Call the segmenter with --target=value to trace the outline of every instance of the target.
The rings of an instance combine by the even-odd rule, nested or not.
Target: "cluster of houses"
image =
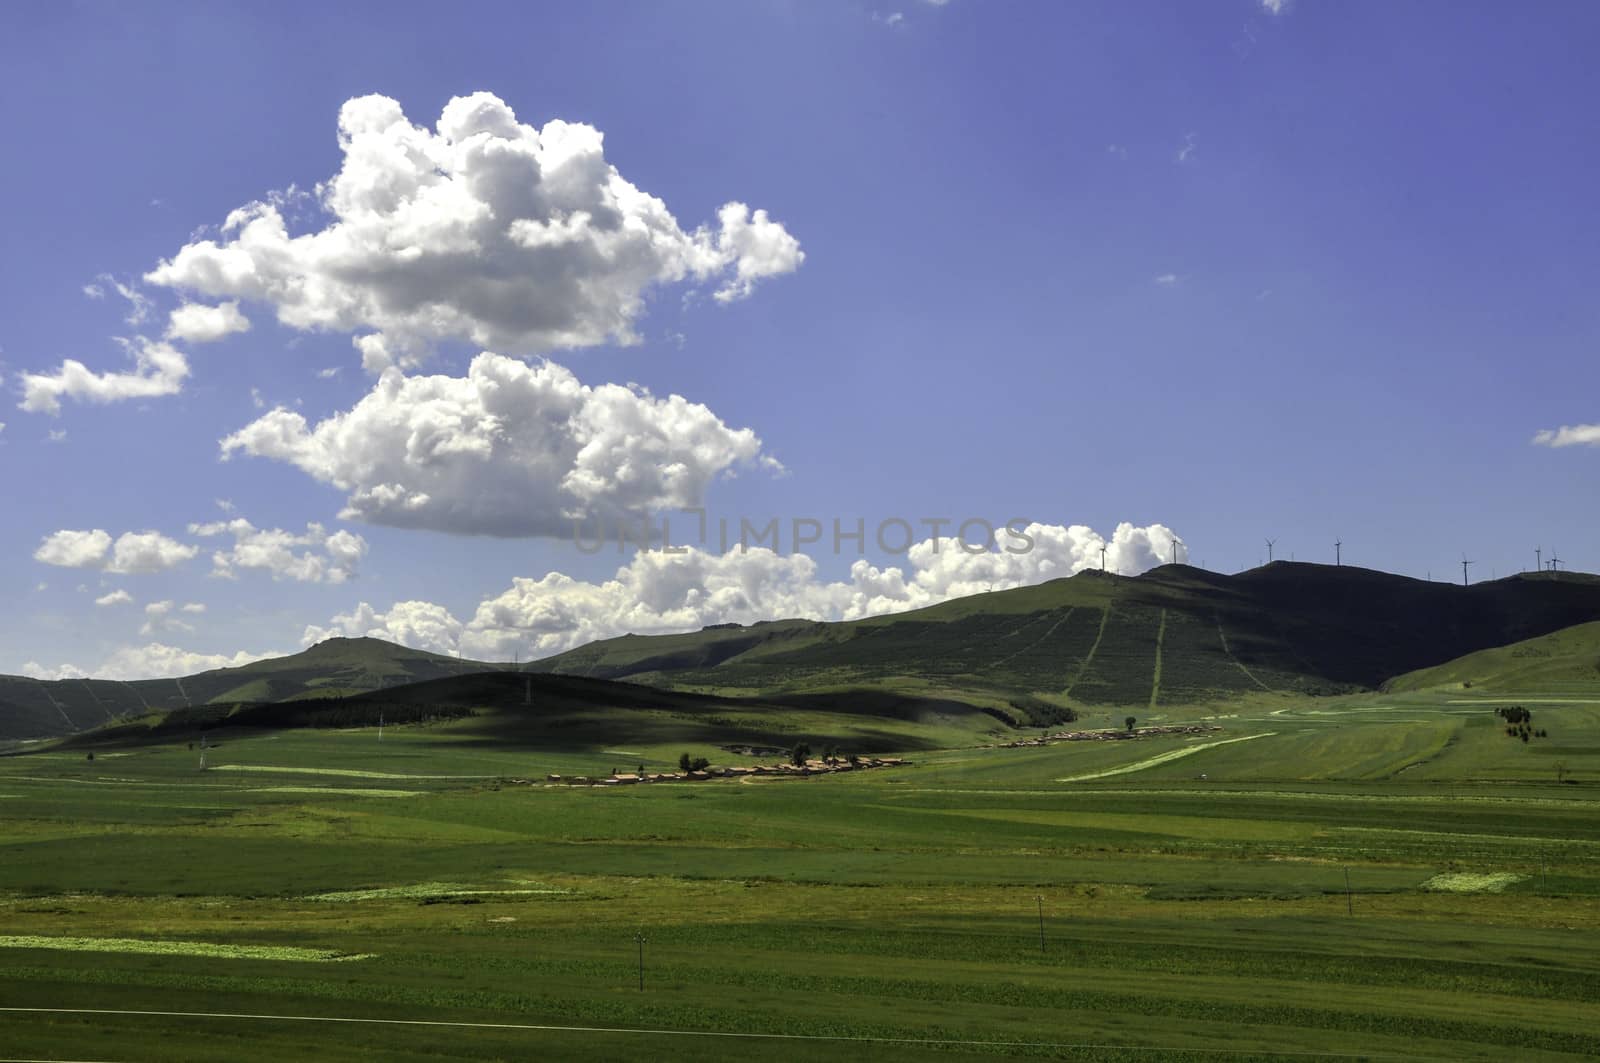
[[[601,786],[634,785],[648,783],[699,781],[757,776],[762,777],[798,777],[902,766],[910,762],[900,758],[859,757],[853,761],[842,759],[828,760],[811,759],[800,765],[789,763],[727,767],[713,766],[702,770],[656,773],[618,773],[603,777],[548,775],[546,782],[554,784]]]
[[[1203,734],[1220,730],[1218,726],[1204,724],[1144,727],[1126,730],[1065,731],[1033,738],[1021,739],[1001,744],[999,748],[1036,747],[1064,741],[1111,741],[1132,739],[1163,735],[1184,735]]]

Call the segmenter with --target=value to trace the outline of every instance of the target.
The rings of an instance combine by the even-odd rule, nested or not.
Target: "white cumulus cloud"
[[[364,332],[356,341],[369,369],[416,364],[438,340],[462,341],[523,355],[637,339],[633,326],[652,287],[689,280],[716,283],[718,299],[742,298],[762,278],[792,271],[804,260],[797,241],[766,213],[732,201],[718,211],[718,226],[684,230],[663,202],[627,181],[606,158],[599,129],[554,119],[539,127],[521,122],[506,103],[486,91],[450,100],[432,131],[412,123],[395,100],[376,94],[347,100],[338,118],[341,169],[317,189],[325,225],[291,235],[281,195],[241,207],[228,216],[217,238],[193,241],[146,276],[151,283],[214,297],[259,301],[274,308],[280,322],[295,329]]]
[[[33,555],[35,560],[60,567],[89,568],[120,574],[146,574],[168,570],[196,556],[198,549],[153,531],[125,533],[113,540],[109,533],[101,529],[87,530],[60,530],[46,537]]]
[[[134,362],[131,370],[96,373],[76,359],[66,359],[56,371],[47,373],[22,372],[18,378],[24,397],[19,406],[28,412],[58,414],[63,398],[94,404],[105,404],[133,399],[171,395],[180,392],[190,370],[186,356],[170,344],[140,336],[130,340],[117,340]]]
[[[93,677],[110,680],[131,681],[144,679],[178,677],[221,668],[236,667],[281,654],[240,652],[227,654],[193,652],[158,642],[154,642],[141,646],[119,647],[97,666],[88,670],[68,663],[50,669],[32,660],[23,665],[22,674],[44,680]]]
[[[379,638],[413,648],[448,655],[457,655],[463,625],[444,606],[422,601],[405,601],[396,603],[381,614],[364,601],[349,614],[336,615],[327,628],[311,626],[306,629],[302,643],[308,646],[331,637],[366,637]]]
[[[574,519],[629,520],[661,509],[699,506],[711,479],[762,458],[760,439],[749,429],[731,429],[703,405],[616,385],[586,386],[562,366],[547,362],[532,364],[485,352],[474,359],[465,377],[407,376],[394,367],[384,372],[371,392],[350,409],[311,426],[301,414],[278,407],[221,442],[224,457],[240,452],[292,463],[313,478],[349,493],[342,518],[392,526],[511,537],[572,535]]]
[[[130,604],[134,601],[132,597],[126,590],[118,589],[95,599],[95,606],[104,607],[122,604]]]
[[[239,309],[237,299],[214,306],[186,302],[170,312],[166,338],[196,343],[214,342],[232,334],[248,331],[251,326],[249,321]]]
[[[212,576],[234,578],[240,569],[267,571],[277,580],[287,579],[299,582],[342,583],[355,575],[359,562],[369,548],[363,537],[345,529],[330,533],[319,523],[310,523],[302,534],[280,529],[261,529],[241,517],[226,521],[190,524],[189,533],[207,538],[230,534],[233,540],[232,548],[214,551]]]

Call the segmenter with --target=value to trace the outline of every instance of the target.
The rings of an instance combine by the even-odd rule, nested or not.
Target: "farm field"
[[[499,716],[399,727],[217,732],[203,774],[188,740],[167,737],[112,747],[38,746],[0,760],[0,1009],[0,1046],[12,1057],[137,1060],[317,1058],[427,1060],[592,1056],[924,1059],[931,1055],[1103,1059],[1582,1059],[1600,1054],[1600,694],[1521,695],[1548,738],[1512,739],[1493,711],[1509,697],[1455,690],[1333,699],[1284,698],[1138,712],[1138,725],[1204,721],[1220,729],[1202,734],[1001,749],[953,728],[946,748],[914,748],[908,766],[828,776],[594,788],[544,784],[545,775],[670,770],[683,751],[728,765],[755,761],[648,726],[626,743],[627,716],[613,719],[604,744],[511,742]],[[861,753],[894,752],[896,735],[878,731]],[[802,732],[827,721],[800,713],[783,724]],[[1121,712],[1074,726],[1121,726]]]

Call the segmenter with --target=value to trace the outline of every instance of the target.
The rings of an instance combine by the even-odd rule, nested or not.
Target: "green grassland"
[[[945,701],[889,695],[733,702],[556,677],[472,676],[321,705],[343,722],[296,728],[267,716],[130,725],[107,741],[52,744],[0,760],[0,1043],[9,1057],[125,1060],[618,1058],[1007,1056],[1082,1059],[1585,1059],[1600,1052],[1600,690],[1524,702],[1549,737],[1520,742],[1493,713],[1507,693],[1403,691],[1324,699],[1266,692],[1194,704],[1174,660],[1205,626],[1168,612],[1159,690],[1132,709],[1090,707],[1075,728],[1207,721],[1209,733],[999,749],[1016,734],[991,714]],[[757,761],[719,748],[753,736],[908,756],[908,766],[836,775],[591,788],[544,784],[544,776],[669,769],[683,751],[727,765]],[[1042,622],[1021,612],[1034,642],[1075,623],[1065,612]],[[408,704],[469,709],[394,723]],[[382,706],[383,735],[362,713]],[[208,769],[197,770],[203,723]]]
[[[1386,690],[1403,691],[1446,688],[1555,693],[1570,691],[1582,694],[1593,690],[1600,681],[1600,622],[1577,625],[1547,635],[1480,651],[1443,664],[1402,675],[1386,684]]]

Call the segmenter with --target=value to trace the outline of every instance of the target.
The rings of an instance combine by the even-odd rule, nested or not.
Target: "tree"
[[[709,760],[705,758],[695,758],[690,765],[690,771],[705,771],[710,765]]]
[[[638,766],[637,773],[641,778],[646,774],[646,766],[642,761]]]
[[[799,767],[803,767],[810,757],[812,752],[811,747],[807,744],[803,742],[796,744],[791,751],[790,760],[793,765]]]
[[[1134,731],[1137,720],[1134,716],[1128,716],[1125,720],[1126,728],[1130,733]]]
[[[679,770],[686,774],[692,770],[693,761],[689,753],[683,752],[679,759]]]

